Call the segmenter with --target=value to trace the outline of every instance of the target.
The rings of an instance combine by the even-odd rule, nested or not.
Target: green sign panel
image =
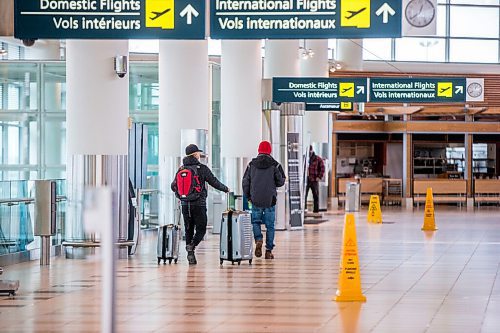
[[[15,25],[14,34],[17,39],[35,39],[39,38],[52,39],[205,39],[205,0],[15,0]]]
[[[466,78],[370,78],[370,102],[423,103],[464,103],[466,100],[466,94],[465,90],[466,84]]]
[[[210,10],[211,38],[218,39],[259,39],[272,38],[279,39],[316,38],[363,38],[400,37],[402,21],[402,2],[398,0],[216,0],[211,2]]]
[[[273,102],[301,102],[309,104],[325,104],[340,103],[340,110],[352,110],[352,103],[357,102],[367,102],[366,78],[284,78],[281,77],[277,78],[273,78]]]

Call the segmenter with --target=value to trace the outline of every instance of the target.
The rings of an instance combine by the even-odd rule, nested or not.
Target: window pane
[[[437,11],[437,36],[442,36],[442,37],[446,36],[446,6],[438,6]]]
[[[484,40],[462,40],[450,39],[450,62],[461,62],[484,63],[498,63],[498,41]]]
[[[420,61],[443,62],[445,61],[445,39],[417,38],[403,38],[396,40],[396,61]]]
[[[363,39],[363,60],[391,60],[391,39]]]
[[[450,7],[450,37],[471,37],[494,38],[499,38],[499,12],[498,8],[463,7],[457,6]]]
[[[499,0],[451,0],[451,4],[462,4],[481,5],[497,5],[499,4]],[[445,0],[442,0],[442,2],[445,2]]]

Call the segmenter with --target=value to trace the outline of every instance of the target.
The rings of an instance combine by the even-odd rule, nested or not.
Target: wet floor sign
[[[426,197],[425,207],[424,218],[424,223],[421,229],[425,231],[433,231],[438,230],[438,229],[435,224],[435,217],[433,201],[433,195],[432,188],[427,188]]]
[[[354,214],[346,214],[345,218],[342,243],[342,248],[340,262],[340,266],[338,282],[338,289],[334,298],[335,301],[339,302],[366,301],[366,297],[362,293],[360,276],[356,232]]]
[[[382,214],[380,205],[379,196],[377,195],[371,195],[370,198],[367,220],[368,222],[377,223],[382,223]]]

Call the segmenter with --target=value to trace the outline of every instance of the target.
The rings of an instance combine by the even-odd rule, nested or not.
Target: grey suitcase
[[[233,265],[235,261],[240,265],[242,260],[248,260],[250,265],[252,263],[253,241],[253,235],[251,221],[251,213],[244,211],[238,211],[229,209],[222,214],[220,238],[220,265],[222,265],[224,261],[230,261]]]
[[[167,260],[169,261],[169,265],[173,260],[176,264],[178,260],[179,251],[180,239],[181,234],[180,229],[178,225],[169,225],[165,226],[160,226],[158,230],[157,256],[159,265],[162,259],[165,265]]]
[[[14,296],[17,291],[19,288],[19,280],[0,280],[0,294],[8,294]],[[3,271],[3,270],[0,266],[0,275],[2,275]]]

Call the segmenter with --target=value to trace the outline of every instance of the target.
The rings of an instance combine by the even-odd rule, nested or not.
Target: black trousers
[[[182,205],[182,212],[184,220],[186,241],[186,244],[192,244],[196,246],[201,242],[206,233],[207,223],[207,210],[206,206]]]
[[[307,208],[307,198],[309,190],[310,189],[312,190],[313,198],[313,212],[317,213],[318,211],[319,213],[319,182],[317,181],[307,181],[305,196],[305,204],[304,206],[306,210]]]

